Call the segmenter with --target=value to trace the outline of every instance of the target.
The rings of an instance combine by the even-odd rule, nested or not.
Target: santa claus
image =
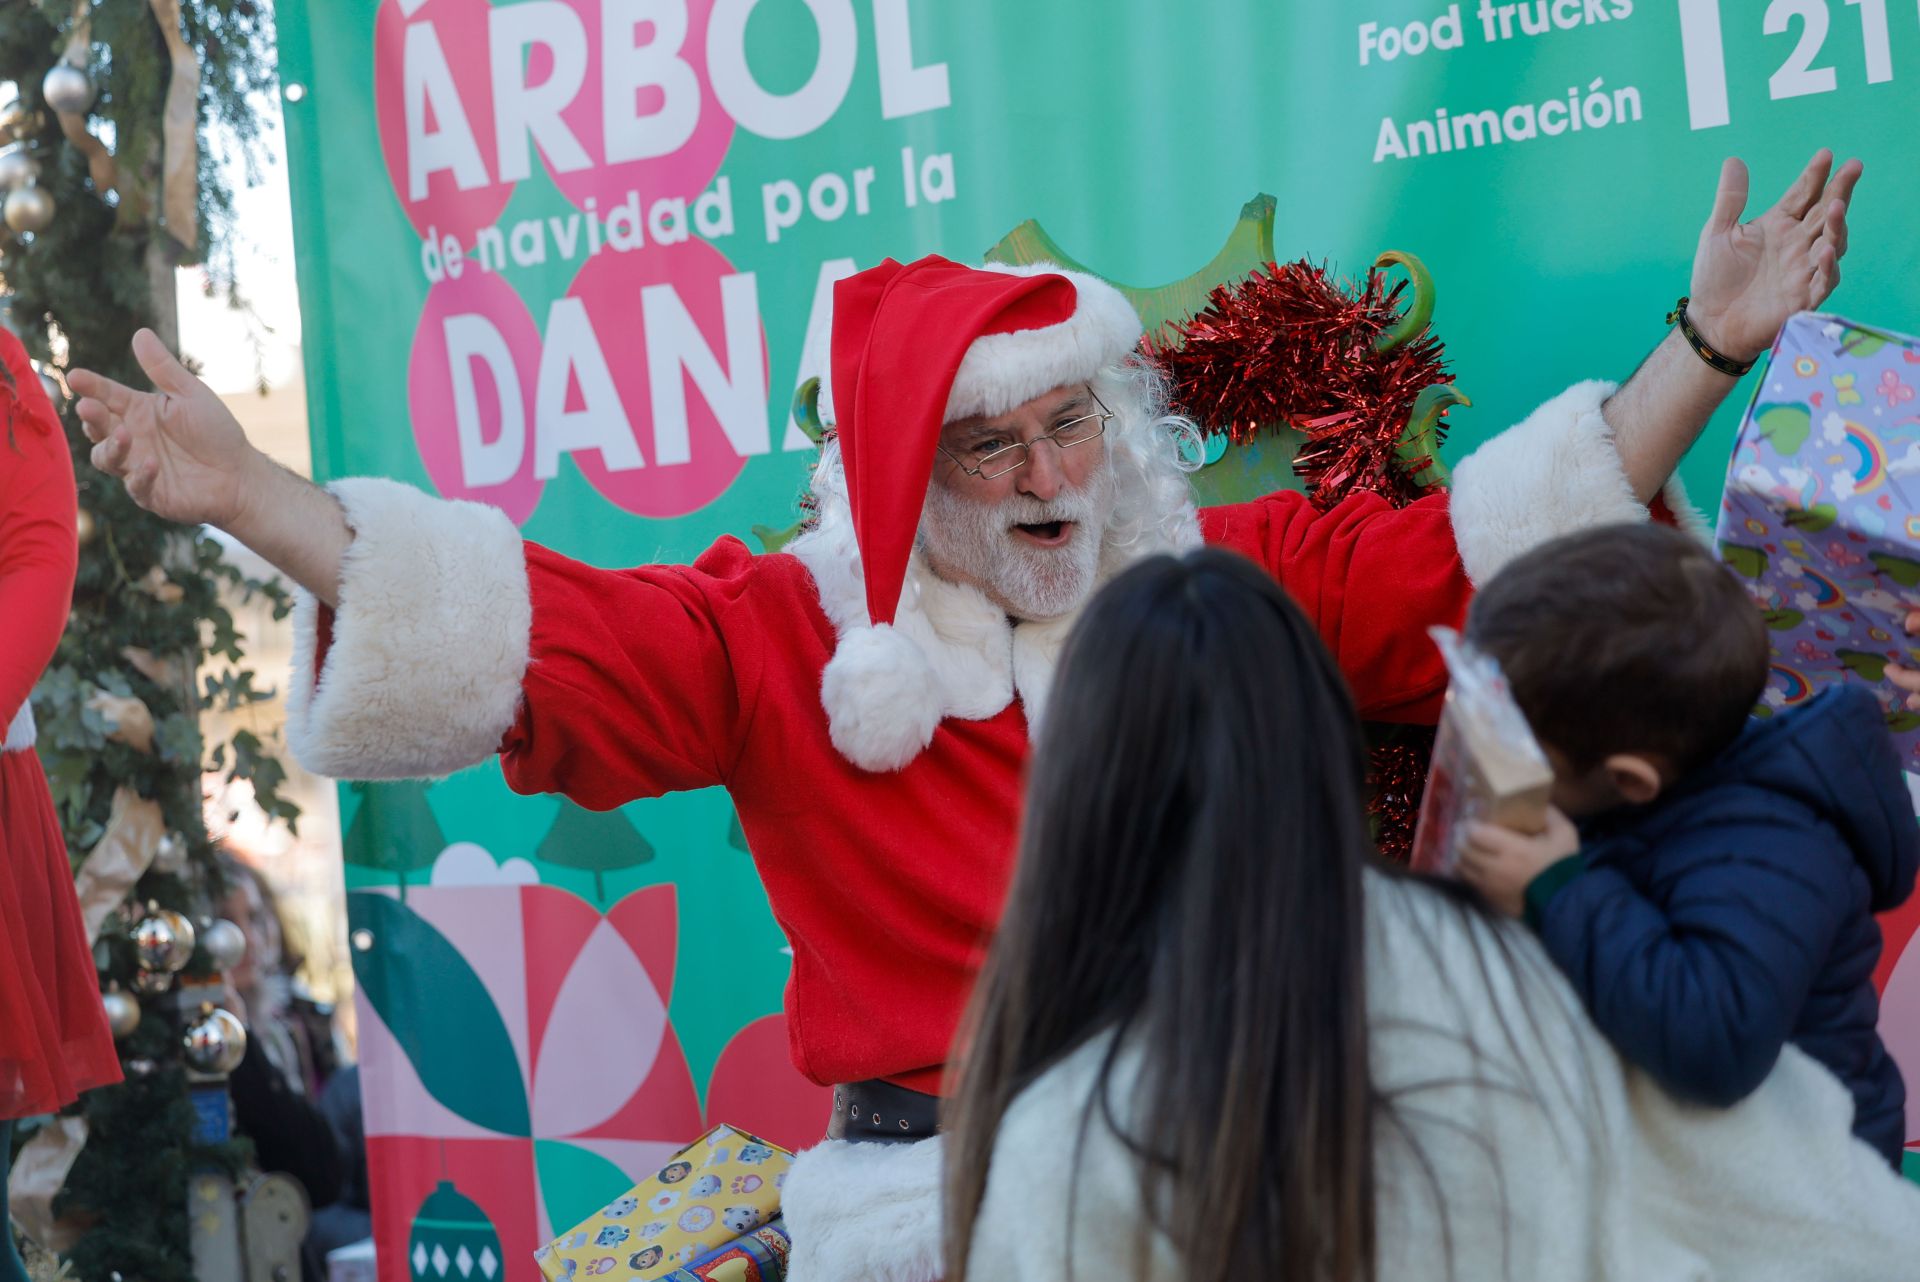
[[[1255,558],[1311,613],[1370,719],[1431,721],[1446,680],[1426,627],[1460,622],[1475,582],[1535,543],[1587,524],[1645,518],[1680,456],[1735,381],[1675,333],[1624,387],[1593,381],[1570,388],[1457,466],[1454,491],[1401,509],[1358,495],[1321,514],[1296,492],[1196,511],[1155,371],[1134,357],[1142,327],[1123,296],[1096,278],[1051,268],[972,268],[928,257],[862,271],[836,288],[830,371],[838,424],[811,481],[818,520],[779,554],[759,555],[725,536],[692,564],[599,570],[527,541],[498,509],[437,499],[387,479],[351,479],[315,490],[255,452],[222,404],[144,332],[135,350],[160,391],[144,394],[83,371],[72,375],[99,467],[125,478],[136,501],[166,516],[221,525],[303,586],[289,739],[310,769],[356,780],[440,775],[499,755],[509,784],[602,809],[680,789],[727,787],[794,958],[785,1004],[795,1065],[836,1092],[832,1138],[802,1158],[785,1188],[796,1279],[932,1276],[938,1256],[936,1102],[952,1039],[1009,879],[1025,757],[1064,638],[1093,589],[1137,557],[1211,542]],[[1855,165],[1828,178],[1824,152],[1770,214],[1742,228],[1745,171],[1730,163],[1696,263],[1691,324],[1726,360],[1758,355],[1785,317],[1831,291]]]

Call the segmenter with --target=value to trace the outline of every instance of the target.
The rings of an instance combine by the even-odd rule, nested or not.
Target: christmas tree
[[[0,5],[0,84],[0,269],[11,325],[38,361],[65,422],[79,480],[80,563],[69,630],[33,698],[42,754],[85,900],[99,904],[96,959],[127,1082],[88,1094],[76,1107],[88,1136],[53,1211],[82,1230],[66,1256],[72,1276],[88,1281],[190,1282],[194,1275],[187,1218],[187,1178],[195,1168],[239,1168],[245,1152],[208,1134],[206,1091],[240,1054],[232,1018],[211,1019],[179,993],[234,961],[236,930],[209,917],[222,891],[202,811],[203,770],[248,781],[266,813],[292,823],[296,810],[278,794],[283,768],[258,739],[243,731],[225,743],[203,743],[198,716],[206,706],[240,707],[259,699],[222,591],[279,593],[225,566],[212,540],[139,511],[118,483],[94,472],[59,372],[80,364],[137,387],[147,385],[129,350],[134,332],[151,326],[175,349],[175,268],[198,261],[232,294],[230,187],[208,144],[244,161],[256,141],[259,106],[274,89],[271,14],[255,0],[46,0]],[[88,870],[87,858],[104,847],[119,851],[140,872],[131,886]]]

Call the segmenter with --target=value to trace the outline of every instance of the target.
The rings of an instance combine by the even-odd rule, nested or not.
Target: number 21
[[[1719,0],[1678,0],[1691,128],[1696,130],[1728,124],[1730,117],[1726,83]],[[1763,33],[1769,36],[1787,34],[1795,17],[1801,21],[1800,36],[1787,60],[1768,78],[1769,96],[1774,100],[1834,91],[1838,82],[1833,66],[1813,66],[1830,28],[1829,0],[1771,0],[1763,18]],[[1882,83],[1892,79],[1891,54],[1885,0],[1845,0],[1860,9],[1867,83]]]

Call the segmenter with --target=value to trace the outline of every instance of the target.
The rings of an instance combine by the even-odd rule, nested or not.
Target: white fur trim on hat
[[[1537,408],[1527,419],[1484,443],[1456,467],[1450,505],[1456,542],[1464,568],[1472,581],[1481,585],[1512,560],[1551,539],[1599,524],[1645,522],[1648,509],[1636,499],[1600,407],[1616,388],[1612,383],[1596,380],[1577,384]]]
[[[787,1273],[788,1282],[932,1282],[940,1275],[942,1141],[937,1137],[910,1144],[885,1144],[827,1141],[798,1155],[782,1189],[782,1211],[793,1242]]]
[[[969,347],[953,383],[945,415],[947,421],[977,416],[996,416],[1057,387],[1087,381],[1104,368],[1124,360],[1136,346],[1144,331],[1135,309],[1115,287],[1090,275],[1044,263],[1018,266],[985,264],[983,270],[1018,276],[1057,274],[1070,280],[1078,298],[1071,318],[1056,325],[978,337]]]
[[[515,719],[530,651],[531,603],[523,543],[512,521],[492,506],[433,498],[409,486],[378,478],[341,480],[330,487],[355,535],[343,559],[330,647],[315,672],[318,609],[313,597],[300,592],[296,602],[294,672],[288,699],[288,746],[309,771],[341,779],[435,778],[491,757]]]
[[[822,675],[821,696],[835,748],[848,760],[868,771],[900,770],[928,746],[942,717],[943,704],[932,668],[923,650],[891,625],[852,628],[842,636]]]

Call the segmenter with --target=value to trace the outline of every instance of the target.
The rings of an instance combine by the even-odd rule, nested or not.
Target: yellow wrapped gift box
[[[536,1253],[536,1259],[549,1282],[649,1282],[772,1220],[779,1210],[780,1190],[793,1159],[791,1152],[722,1124],[675,1154],[661,1170]]]

